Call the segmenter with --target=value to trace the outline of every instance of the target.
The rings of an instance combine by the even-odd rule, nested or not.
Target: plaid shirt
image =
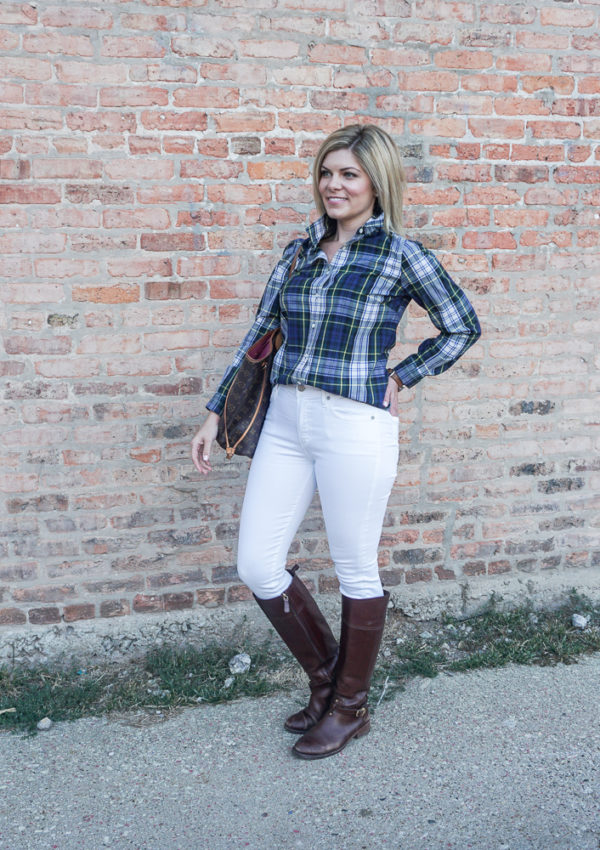
[[[387,355],[396,342],[397,327],[408,304],[412,299],[426,310],[439,335],[423,341],[416,351],[393,368],[405,386],[413,386],[424,377],[443,373],[479,338],[481,331],[477,317],[469,301],[431,251],[420,243],[383,230],[383,215],[369,219],[329,262],[319,243],[325,232],[325,220],[321,218],[309,227],[307,238],[293,240],[272,272],[261,300],[255,320],[207,408],[221,414],[226,394],[247,350],[266,332],[281,325],[284,341],[274,360],[271,376],[271,384],[306,384],[382,408],[388,380]],[[302,243],[302,248],[293,273],[288,277],[293,258]]]

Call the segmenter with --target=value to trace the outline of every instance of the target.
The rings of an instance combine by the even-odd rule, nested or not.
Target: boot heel
[[[370,731],[370,720],[369,720],[358,730],[354,736],[354,738],[359,738],[369,733]]]

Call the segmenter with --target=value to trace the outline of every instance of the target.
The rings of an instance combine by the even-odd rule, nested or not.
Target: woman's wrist
[[[399,390],[403,389],[404,385],[401,379],[396,372],[392,369],[387,369],[388,377],[392,379],[397,385]]]

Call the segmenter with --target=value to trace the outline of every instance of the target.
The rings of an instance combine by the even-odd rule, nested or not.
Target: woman
[[[321,217],[308,228],[307,237],[291,241],[268,281],[254,322],[207,408],[211,411],[192,442],[192,457],[202,475],[210,472],[210,453],[226,394],[246,351],[264,333],[280,325],[284,341],[273,363],[271,403],[250,469],[240,522],[238,572],[285,643],[308,675],[311,693],[307,707],[286,720],[285,729],[301,735],[292,752],[307,760],[337,754],[352,738],[368,733],[370,725],[367,696],[384,626],[389,593],[382,588],[378,571],[377,550],[388,498],[395,478],[398,458],[398,394],[404,386],[411,387],[427,375],[437,375],[451,366],[480,336],[479,322],[468,300],[428,249],[399,235],[405,177],[398,150],[390,136],[374,125],[352,125],[332,133],[319,148],[313,174],[314,199]],[[331,554],[342,593],[342,619],[339,646],[309,591],[292,571],[284,569],[289,546],[318,487]],[[388,371],[386,356],[395,343],[398,324],[411,298],[426,309],[440,335],[424,341],[415,352]]]

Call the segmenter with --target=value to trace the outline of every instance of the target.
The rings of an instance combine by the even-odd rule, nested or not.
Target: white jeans
[[[241,579],[261,599],[272,599],[286,590],[292,578],[285,568],[288,549],[318,487],[330,550],[342,594],[355,599],[381,596],[383,592],[378,569],[377,551],[387,504],[396,475],[398,458],[398,420],[387,411],[311,387],[274,385],[270,405],[250,471],[241,514],[238,554],[238,572]]]

